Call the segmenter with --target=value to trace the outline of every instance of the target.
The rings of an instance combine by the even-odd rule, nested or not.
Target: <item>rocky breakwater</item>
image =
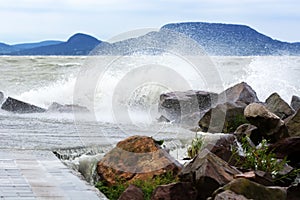
[[[198,127],[192,130],[207,132],[211,134],[222,133],[227,133],[228,137],[222,136],[217,142],[213,142],[207,145],[202,137],[200,144],[201,148],[198,148],[197,144],[192,144],[198,151],[192,161],[184,167],[178,176],[180,182],[184,182],[191,183],[192,187],[196,190],[197,195],[196,199],[295,199],[299,193],[300,189],[299,181],[300,171],[299,149],[300,133],[300,122],[299,97],[293,96],[290,105],[286,102],[276,93],[271,94],[264,102],[258,99],[254,90],[247,83],[240,83],[230,88],[219,94],[216,101],[210,100],[211,103],[204,109],[196,109],[184,114],[194,117],[193,122],[198,121]],[[169,93],[161,96],[160,110],[166,119],[171,115],[176,123],[184,123],[182,115],[179,115],[180,111],[181,100],[185,93],[182,91],[175,99],[176,93]],[[165,108],[165,100],[172,97],[175,104],[169,103],[167,108]],[[184,105],[189,105],[188,98],[183,98]],[[209,94],[209,92],[202,91],[201,94]],[[201,114],[193,114],[200,111]],[[200,141],[201,137],[196,140]],[[190,94],[189,90],[186,94]]]
[[[218,94],[206,91],[200,91],[172,92],[161,95],[158,109],[164,118],[176,123],[180,123],[185,126],[192,127],[199,126],[203,131],[212,132],[226,132],[233,131],[236,129],[229,130],[228,127],[233,127],[238,119],[241,121],[245,121],[243,113],[244,110],[247,105],[254,102],[260,102],[255,92],[246,82],[242,82]]]

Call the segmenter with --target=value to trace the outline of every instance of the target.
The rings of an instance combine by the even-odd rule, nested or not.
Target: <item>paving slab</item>
[[[62,200],[89,200],[108,199],[95,188],[77,176],[74,171],[73,171],[63,164],[51,151],[41,150],[0,150],[0,199],[10,200],[43,200],[49,199],[53,200],[57,199]]]

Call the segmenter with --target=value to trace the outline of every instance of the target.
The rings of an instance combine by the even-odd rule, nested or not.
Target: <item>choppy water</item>
[[[179,88],[181,87],[179,79],[174,78],[172,73],[182,76],[184,80],[193,85],[191,89],[207,90],[207,82],[221,82],[222,87],[208,87],[217,92],[242,81],[246,82],[256,90],[259,98],[263,101],[272,93],[276,91],[289,103],[292,95],[300,95],[300,57],[211,57],[214,69],[212,76],[199,78],[187,67],[185,62],[166,56],[149,56],[143,57],[143,61],[119,61],[118,67],[112,67],[106,71],[108,75],[98,82],[94,92],[95,96],[91,104],[85,102],[92,99],[83,92],[84,99],[75,102],[87,107],[94,112],[95,118],[91,119],[83,114],[75,115],[68,113],[15,114],[0,110],[0,148],[35,149],[49,149],[88,146],[93,144],[100,145],[110,145],[125,137],[136,134],[153,136],[159,139],[183,139],[192,138],[194,133],[171,124],[159,124],[154,121],[157,116],[157,103],[160,92],[171,90],[170,88],[158,82],[150,86],[143,82],[144,77],[151,76],[158,78],[166,78],[156,71],[161,66],[175,66],[172,72],[167,71],[162,73],[170,73],[170,83],[177,82]],[[74,89],[79,74],[91,58],[87,57],[16,57],[2,56],[0,60],[0,91],[9,96],[46,108],[53,102],[64,104],[70,104],[74,102]],[[125,95],[127,85],[130,79],[126,78],[127,74],[130,77],[143,77],[135,82],[140,85],[131,92],[129,96]],[[119,120],[124,108],[128,111],[129,122]],[[135,66],[143,66],[143,71],[137,71]],[[124,97],[129,97],[128,101],[124,103]],[[108,113],[109,109],[114,109],[114,113]],[[115,107],[120,104],[126,104],[121,107]],[[152,70],[146,70],[148,66]],[[115,103],[116,99],[121,102]],[[157,63],[162,64],[157,67]],[[115,92],[119,88],[119,92]]]

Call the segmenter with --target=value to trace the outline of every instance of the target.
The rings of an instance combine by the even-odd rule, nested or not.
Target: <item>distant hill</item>
[[[216,23],[192,22],[187,22],[185,23],[176,23],[164,25],[161,29],[167,29],[179,32],[184,34],[197,41],[209,54],[214,55],[236,55],[240,56],[257,55],[300,55],[300,47],[299,43],[290,43],[278,41],[260,33],[253,29],[247,26],[243,25],[226,24]]]
[[[11,53],[11,55],[86,55],[98,45],[102,42],[91,36],[85,34],[79,33],[78,33],[70,37],[68,41],[56,44],[45,46],[38,47],[30,49],[27,49]]]
[[[33,43],[9,45],[0,42],[0,54],[5,55],[88,55],[98,45],[96,52],[103,55],[112,54],[124,54],[143,49],[151,53],[161,53],[156,51],[152,52],[151,48],[146,47],[151,45],[160,50],[176,48],[181,52],[188,52],[192,53],[193,49],[187,45],[180,44],[180,33],[185,35],[192,39],[202,46],[205,51],[210,55],[239,56],[268,55],[300,55],[300,42],[295,43],[291,43],[279,41],[258,32],[250,27],[242,25],[214,23],[196,22],[186,22],[184,23],[173,23],[164,25],[158,32],[151,32],[136,38],[132,38],[114,43],[103,42],[89,35],[78,33],[69,38],[67,42],[55,41],[45,41],[37,43]]]
[[[21,44],[11,45],[12,47],[16,49],[16,51],[24,50],[25,49],[29,49],[45,46],[54,45],[62,43],[62,41],[48,40],[49,41],[45,41],[34,43],[27,43]]]
[[[3,43],[0,43],[0,54],[4,54],[12,52],[14,49],[15,48],[11,46]]]

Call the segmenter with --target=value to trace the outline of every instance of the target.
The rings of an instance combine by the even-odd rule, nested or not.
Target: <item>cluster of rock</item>
[[[101,180],[112,186],[116,184],[116,180],[123,180],[128,183],[132,183],[136,180],[146,180],[170,171],[177,175],[179,182],[159,186],[154,190],[151,199],[209,199],[213,200],[230,199],[242,200],[255,199],[271,200],[276,199],[299,199],[300,193],[300,185],[290,185],[292,181],[279,186],[269,173],[257,170],[251,171],[239,168],[233,164],[232,155],[232,147],[236,145],[238,140],[244,136],[248,136],[250,144],[254,146],[259,145],[264,138],[270,142],[268,150],[274,152],[278,159],[287,158],[290,162],[281,173],[288,174],[294,169],[300,169],[300,98],[293,95],[291,105],[287,104],[276,92],[262,102],[258,99],[254,90],[245,83],[241,83],[226,90],[220,94],[198,91],[177,92],[162,94],[160,98],[160,110],[163,115],[162,119],[173,121],[177,123],[185,123],[190,119],[198,125],[197,129],[206,132],[217,134],[223,132],[229,133],[217,137],[217,141],[204,145],[195,157],[187,164],[182,166],[157,144],[153,138],[141,136],[132,136],[118,143],[116,147],[107,154],[98,162],[97,171]],[[119,199],[143,199],[143,191],[131,184]],[[244,157],[240,156],[242,163]]]
[[[156,176],[162,175],[168,172],[171,172],[177,175],[179,181],[165,185],[161,185],[156,188],[152,194],[151,200],[170,199],[196,199],[210,199],[214,200],[229,199],[241,200],[254,199],[271,200],[276,199],[280,200],[289,199],[296,199],[300,192],[299,187],[292,187],[286,188],[274,186],[268,178],[265,172],[259,171],[253,171],[245,173],[230,165],[224,160],[220,158],[222,154],[218,149],[222,148],[221,143],[226,144],[229,138],[220,138],[220,144],[215,146],[215,150],[210,151],[205,148],[193,159],[187,164],[183,166],[175,160],[163,149],[157,143],[153,138],[144,136],[132,136],[118,143],[116,147],[109,152],[98,162],[97,171],[101,181],[112,187],[120,182],[129,184],[128,188],[123,192],[119,198],[121,200],[132,200],[130,199],[143,200],[144,196],[142,189],[134,185],[134,180],[148,180]]]
[[[34,113],[55,112],[63,113],[80,112],[89,112],[89,111],[86,107],[78,105],[69,104],[63,105],[55,102],[50,105],[47,109],[36,106],[29,103],[24,102],[11,97],[4,98],[4,94],[0,91],[0,99],[1,109],[9,112],[22,114],[27,113]]]

